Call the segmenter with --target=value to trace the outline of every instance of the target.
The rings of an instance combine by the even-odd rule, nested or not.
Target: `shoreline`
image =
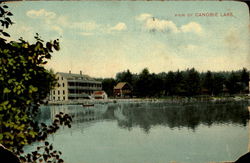
[[[176,104],[184,104],[203,103],[213,103],[238,102],[246,102],[250,104],[250,98],[249,96],[245,96],[241,97],[242,96],[237,96],[235,97],[175,97],[155,98],[120,98],[100,99],[84,99],[78,100],[58,101],[47,101],[49,102],[45,105],[74,105],[93,104],[106,104],[125,103],[157,103]]]

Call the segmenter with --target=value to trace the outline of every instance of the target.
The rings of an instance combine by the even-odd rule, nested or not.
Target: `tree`
[[[234,72],[232,72],[227,80],[226,85],[228,89],[230,94],[232,95],[233,94],[239,93],[242,88],[241,89],[240,77]]]
[[[212,73],[210,72],[212,71],[207,71],[207,74],[206,72],[203,84],[203,87],[207,89],[209,94],[209,95],[213,95],[214,89],[214,77]]]
[[[242,91],[246,92],[247,93],[248,93],[249,87],[249,73],[246,68],[242,68],[244,69],[242,70],[240,76],[241,80],[240,78],[242,85]]]
[[[238,83],[239,85],[239,79],[236,74],[237,73],[232,72],[227,80],[227,81],[226,85],[228,89],[230,94],[236,94],[240,89]]]
[[[187,95],[189,96],[198,95],[200,92],[200,77],[198,72],[193,68],[189,70],[187,70],[187,76],[185,82],[186,80],[186,87]]]
[[[56,82],[55,76],[52,72],[45,69],[44,66],[51,57],[51,53],[55,50],[59,50],[59,40],[56,40],[48,42],[43,41],[38,34],[35,37],[35,43],[30,43],[21,38],[17,41],[12,41],[8,42],[3,38],[11,36],[3,30],[4,28],[8,28],[13,23],[10,18],[12,15],[7,6],[0,3],[0,22],[3,29],[0,32],[0,113],[0,143],[14,152],[19,156],[21,161],[26,162],[33,162],[37,160],[48,162],[53,160],[57,160],[57,162],[62,162],[59,155],[62,153],[56,150],[52,151],[54,147],[46,141],[47,136],[57,131],[60,125],[66,125],[70,127],[71,118],[69,115],[61,113],[57,115],[53,123],[49,126],[43,123],[39,124],[34,118],[37,114],[40,106],[48,95],[50,90],[55,86]],[[36,141],[44,141],[46,142],[38,150],[26,155],[22,156],[22,148],[26,145]]]
[[[149,91],[150,89],[149,95],[151,96],[155,96],[159,97],[159,96],[163,95],[163,93],[164,89],[163,91],[164,84],[163,79],[159,78],[161,77],[157,75],[153,73],[153,74],[150,75],[150,80]]]
[[[116,83],[114,79],[112,78],[106,78],[102,80],[102,86],[103,90],[107,93],[108,96],[113,96],[113,89]]]
[[[117,83],[120,82],[128,82],[131,86],[133,79],[132,78],[133,76],[129,70],[126,71],[117,73],[116,75],[116,79]]]
[[[214,75],[214,94],[217,95],[221,94],[223,91],[223,85],[225,81],[225,77],[222,75],[224,74],[216,73]]]
[[[186,93],[185,90],[185,84],[183,72],[180,72],[179,69],[176,73],[175,78],[175,95],[184,95]]]
[[[150,89],[149,84],[150,86],[150,74],[148,69],[146,68],[145,67],[139,75],[135,85],[135,88],[134,88],[137,95],[142,97],[149,96]]]
[[[175,74],[171,71],[169,71],[166,76],[165,83],[165,94],[167,95],[171,95],[175,94],[176,85],[175,80]]]

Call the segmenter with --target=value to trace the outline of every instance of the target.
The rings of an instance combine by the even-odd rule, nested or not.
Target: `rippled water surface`
[[[173,161],[188,163],[207,163],[213,161],[220,161],[235,160],[247,151],[249,142],[249,128],[248,124],[249,114],[247,109],[248,105],[245,103],[236,103],[216,104],[210,103],[202,104],[172,105],[164,103],[124,103],[120,104],[99,104],[92,107],[83,107],[79,105],[47,106],[43,106],[38,120],[49,124],[53,119],[54,115],[62,111],[74,116],[72,128],[62,128],[55,134],[49,137],[49,141],[52,142],[55,148],[62,151],[65,162],[70,163],[167,163]],[[28,149],[33,147],[27,147]]]

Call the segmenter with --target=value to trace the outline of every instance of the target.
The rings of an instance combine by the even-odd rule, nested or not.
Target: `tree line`
[[[149,72],[148,68],[144,68],[139,74],[132,73],[128,70],[122,72],[118,72],[115,78],[106,78],[102,79],[102,83],[103,89],[109,96],[113,96],[113,89],[116,84],[120,82],[127,82],[132,86],[133,90],[133,96],[140,97],[152,97],[175,96],[185,96],[208,95],[226,95],[243,94],[247,94],[249,89],[249,73],[247,69],[243,68],[242,70],[232,71],[228,71],[214,72],[210,71],[204,72],[199,72],[194,68],[182,70],[163,72],[157,74]]]

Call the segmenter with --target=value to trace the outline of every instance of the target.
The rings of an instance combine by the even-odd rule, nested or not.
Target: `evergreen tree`
[[[226,85],[228,89],[230,94],[232,95],[233,94],[239,93],[241,89],[240,77],[234,72],[232,72],[227,80]]]
[[[212,71],[207,71],[207,74],[206,72],[203,84],[203,87],[207,89],[209,94],[209,95],[213,95],[214,89],[214,77],[212,73],[210,72]]]
[[[242,72],[241,70],[240,78],[242,79],[240,79],[242,83],[242,90],[243,92],[248,93],[249,87],[249,73],[246,68],[243,68]]]
[[[193,68],[189,70],[187,70],[187,76],[185,81],[186,83],[186,87],[187,95],[189,96],[198,95],[200,92],[200,77],[198,72]]]
[[[175,78],[175,74],[171,71],[169,71],[166,76],[165,83],[165,91],[166,95],[174,95],[175,93],[176,85]]]
[[[225,81],[225,77],[221,74],[219,73],[215,73],[214,76],[214,86],[213,84],[214,88],[214,92],[212,92],[216,95],[220,95],[219,94],[223,93],[223,85]]]
[[[116,79],[117,83],[120,82],[127,82],[131,85],[133,82],[133,78],[131,77],[133,77],[132,73],[128,70],[127,71],[121,72],[116,74]]]

